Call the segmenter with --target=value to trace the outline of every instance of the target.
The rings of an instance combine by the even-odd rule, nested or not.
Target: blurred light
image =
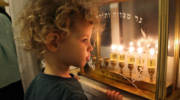
[[[117,49],[117,45],[112,45],[111,48],[112,50],[116,50]]]
[[[134,52],[135,48],[131,46],[130,48],[129,46],[129,51],[130,53]]]
[[[156,54],[158,54],[158,50],[156,50]]]
[[[150,44],[147,44],[147,48],[151,47],[150,46]]]
[[[117,49],[119,50],[117,51],[123,51],[124,47],[121,45],[119,45]]]
[[[151,48],[149,52],[152,57],[155,53],[155,49],[153,48]]]
[[[141,48],[137,48],[139,49],[137,50],[140,55],[143,51],[143,48],[139,47]]]
[[[168,45],[168,49],[170,49],[170,45]]]
[[[137,43],[138,48],[139,47],[141,46],[141,42],[139,40]]]
[[[155,46],[156,50],[158,48],[158,44],[156,44]]]
[[[132,41],[128,44],[131,46],[135,45],[134,44]]]
[[[151,42],[153,42],[153,39],[151,38],[148,40]]]
[[[170,49],[171,45],[170,40],[168,43],[168,49]]]
[[[180,40],[179,42],[177,38],[175,41],[175,45],[179,45],[180,44]]]
[[[158,40],[155,40],[155,43],[158,44]]]

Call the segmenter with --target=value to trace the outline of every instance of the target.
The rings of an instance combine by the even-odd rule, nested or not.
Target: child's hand
[[[106,93],[109,99],[110,100],[123,100],[123,96],[121,95],[120,94],[120,93],[115,91],[107,90],[107,92]]]

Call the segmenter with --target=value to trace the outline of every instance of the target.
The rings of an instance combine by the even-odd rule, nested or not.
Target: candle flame
[[[131,46],[135,45],[134,44],[132,41],[128,44]]]
[[[119,45],[118,48],[119,51],[123,51],[124,47],[121,45]]]
[[[117,49],[117,45],[112,45],[111,48],[113,50]]]

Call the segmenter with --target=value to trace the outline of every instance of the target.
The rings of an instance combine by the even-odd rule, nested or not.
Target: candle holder
[[[110,58],[104,58],[104,64],[106,69],[107,69],[110,62]]]
[[[96,57],[94,56],[93,55],[92,60],[93,64],[96,65]]]
[[[138,65],[137,69],[139,73],[139,78],[141,78],[143,71],[143,66],[139,65]]]
[[[118,55],[117,53],[111,53],[110,55],[110,59],[114,60],[117,59]]]
[[[134,67],[134,64],[128,64],[129,74],[130,78],[132,78],[132,71]]]
[[[100,57],[99,56],[98,63],[100,66],[100,68],[103,68],[103,63],[102,65],[103,59],[104,58]]]
[[[123,69],[125,65],[124,62],[119,62],[120,72],[122,75],[123,73]]]
[[[117,63],[117,61],[115,60],[111,60],[111,64],[112,68],[111,66],[112,70],[114,70]]]
[[[154,81],[153,76],[155,72],[155,68],[148,68],[148,70],[150,77],[150,82],[153,82]]]

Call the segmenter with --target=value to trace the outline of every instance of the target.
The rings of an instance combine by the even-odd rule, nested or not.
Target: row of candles
[[[130,47],[129,45],[128,51],[125,52],[124,47],[121,45],[112,45],[111,48],[112,52],[111,50],[110,59],[113,60],[117,60],[121,62],[124,62],[125,60],[125,56],[127,56],[128,60],[128,64],[135,64],[135,62],[138,66],[142,66],[143,65],[145,60],[145,55],[147,58],[147,67],[150,68],[155,68],[156,66],[155,62],[157,55],[156,57],[157,53],[157,49],[156,51],[155,48],[151,48],[145,52],[142,47],[138,47],[135,52],[135,49],[132,42],[130,42]],[[147,52],[148,51],[150,52]]]
[[[120,73],[123,74],[123,68],[125,67],[125,63],[129,64],[128,65],[129,73],[130,78],[132,78],[133,69],[135,69],[134,67],[136,64],[137,68],[136,68],[141,75],[145,66],[146,68],[147,66],[150,77],[150,81],[152,82],[153,80],[153,76],[155,72],[156,66],[156,60],[157,50],[156,52],[155,48],[151,48],[145,52],[142,47],[139,46],[136,50],[132,43],[131,41],[129,48],[125,51],[124,47],[121,45],[112,45],[111,48],[110,58],[99,58],[99,61],[101,64],[104,59],[104,65],[107,66],[110,62],[112,69],[118,64],[120,69]],[[95,61],[96,61],[95,57],[94,60]],[[147,62],[147,64],[144,63]],[[147,52],[148,51],[150,52]]]

